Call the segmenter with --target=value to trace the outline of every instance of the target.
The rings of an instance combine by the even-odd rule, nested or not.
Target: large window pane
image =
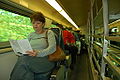
[[[16,14],[11,12],[0,9],[0,42],[8,41],[10,39],[8,38],[17,39],[22,39],[26,38],[29,33],[32,32],[33,32],[33,30],[32,26],[30,22],[30,19],[27,17]]]

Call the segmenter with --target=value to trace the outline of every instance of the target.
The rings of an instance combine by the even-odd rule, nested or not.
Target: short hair
[[[64,28],[62,24],[57,24],[59,23],[55,24],[61,29],[63,30]]]
[[[44,15],[40,12],[35,12],[34,14],[30,16],[30,20],[33,21],[31,20],[39,21],[43,23],[45,23],[45,19]]]

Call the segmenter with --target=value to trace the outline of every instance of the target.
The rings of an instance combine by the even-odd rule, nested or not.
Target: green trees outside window
[[[0,42],[8,41],[10,39],[23,39],[27,37],[29,33],[34,31],[30,22],[30,19],[27,17],[16,14],[11,12],[0,9]]]

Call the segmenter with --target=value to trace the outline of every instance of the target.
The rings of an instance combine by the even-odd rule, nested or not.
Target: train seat
[[[69,69],[71,62],[71,56],[69,55],[70,56],[66,56],[66,58],[64,62],[64,63],[61,64],[55,68],[51,74],[50,79],[51,80],[66,80],[68,76],[69,72],[68,74],[69,70]]]

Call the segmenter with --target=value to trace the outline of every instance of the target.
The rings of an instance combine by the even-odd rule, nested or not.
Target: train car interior
[[[52,72],[50,76],[49,80],[120,80],[120,0],[0,0],[0,80],[10,80],[10,76],[13,69],[17,61],[18,57],[15,53],[10,43],[10,39],[18,40],[27,39],[28,34],[29,34],[34,31],[31,23],[30,16],[35,12],[41,12],[44,14],[46,22],[45,24],[45,28],[53,30],[53,32],[56,31],[59,36],[63,36],[60,31],[64,31],[65,28],[67,30],[73,34],[75,38],[75,42],[74,47],[63,51],[66,55],[64,60],[60,61],[58,61],[56,65],[57,65]],[[67,47],[64,45],[64,41],[61,41],[59,45],[63,47],[63,49]],[[59,27],[62,26],[63,28]],[[63,39],[62,37],[61,40]]]

